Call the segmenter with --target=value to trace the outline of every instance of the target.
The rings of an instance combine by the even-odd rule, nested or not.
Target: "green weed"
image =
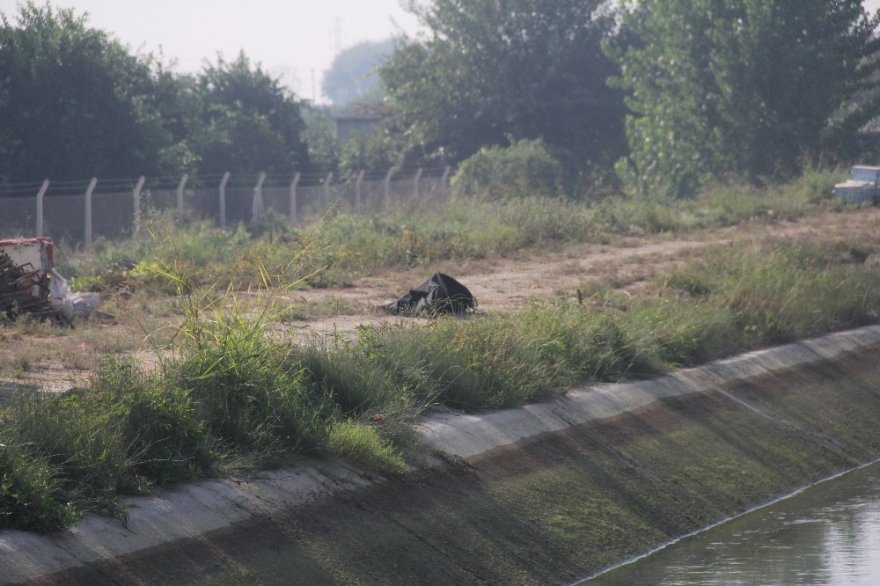
[[[391,444],[382,439],[375,426],[356,423],[349,420],[335,422],[331,425],[327,437],[327,446],[330,453],[345,459],[349,459],[359,465],[382,472],[398,474],[405,472],[407,467],[403,459]]]

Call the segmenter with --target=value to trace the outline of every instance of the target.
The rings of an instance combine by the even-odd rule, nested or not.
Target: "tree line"
[[[424,31],[413,38],[399,37],[379,73],[382,89],[368,92],[381,98],[386,116],[376,134],[358,136],[346,145],[336,144],[314,106],[296,97],[243,53],[229,61],[219,57],[196,74],[180,74],[156,55],[135,55],[108,33],[90,27],[84,15],[29,2],[0,24],[0,183],[106,176],[242,173],[341,172],[398,165],[455,164],[485,149],[536,140],[572,175],[588,181],[611,171],[628,193],[666,197],[693,196],[707,178],[726,176],[760,179],[793,173],[805,162],[827,157],[844,160],[877,151],[878,81],[878,15],[869,15],[858,0],[448,0],[408,0],[408,8],[418,16]]]

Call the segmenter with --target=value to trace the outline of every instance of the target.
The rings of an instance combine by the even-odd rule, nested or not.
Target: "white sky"
[[[199,70],[204,60],[215,61],[218,51],[231,60],[242,50],[274,76],[279,77],[302,98],[321,100],[320,89],[323,73],[330,65],[336,52],[364,40],[383,40],[401,31],[412,34],[419,30],[416,19],[400,7],[399,0],[51,0],[53,6],[73,8],[79,14],[87,12],[91,26],[107,31],[135,51],[152,52],[162,47],[166,59],[176,59],[179,71],[192,72]],[[19,0],[0,0],[0,11],[11,17],[16,13]],[[865,7],[872,12],[880,8],[880,0],[865,0]]]
[[[384,40],[402,31],[412,34],[418,29],[416,19],[400,7],[398,0],[49,0],[53,6],[74,9],[77,14],[89,13],[89,25],[109,32],[134,51],[154,52],[161,46],[166,60],[176,59],[178,72],[194,72],[200,69],[204,60],[215,61],[218,51],[227,59],[233,59],[242,48],[251,60],[262,64],[263,68],[292,87],[299,96],[307,99],[320,98],[322,74],[331,64],[336,51],[365,40]],[[0,11],[10,17],[17,13],[19,0],[0,0]]]

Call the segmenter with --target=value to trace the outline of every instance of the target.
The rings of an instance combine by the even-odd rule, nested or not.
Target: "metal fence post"
[[[294,226],[298,223],[297,212],[297,189],[301,174],[296,172],[289,188],[289,213],[288,217],[290,226]]]
[[[141,175],[133,191],[133,205],[134,209],[133,214],[133,230],[134,234],[139,234],[141,227],[141,191],[145,181],[145,177]]]
[[[362,185],[362,181],[365,174],[365,170],[360,170],[356,178],[355,195],[355,208],[356,212],[360,212],[362,205],[362,195],[361,191]]]
[[[263,184],[266,178],[266,172],[261,172],[258,178],[258,181],[254,189],[252,208],[252,222],[256,222],[260,220],[264,211],[264,204],[262,190]]]
[[[93,177],[90,182],[85,193],[85,225],[84,230],[85,247],[88,251],[92,248],[93,238],[92,209],[92,195],[97,183],[97,178]]]
[[[416,203],[420,200],[420,182],[423,171],[423,167],[419,167],[414,177],[414,181],[413,202]]]
[[[387,210],[389,209],[391,204],[390,187],[390,182],[393,175],[395,171],[395,167],[393,165],[387,172],[384,181],[384,209]]]
[[[219,225],[222,229],[226,227],[226,187],[230,177],[230,173],[228,171],[223,174],[219,188]]]
[[[45,178],[38,192],[36,200],[36,236],[43,236],[43,229],[44,221],[43,215],[44,201],[44,197],[50,183],[48,179]]]
[[[184,189],[188,179],[188,174],[184,174],[181,179],[178,185],[176,190],[177,202],[177,209],[178,221],[182,222],[184,218],[184,210],[183,195]]]
[[[323,192],[324,206],[325,210],[330,207],[330,193],[329,186],[332,181],[333,177],[333,173],[331,170],[326,177],[323,183]]]

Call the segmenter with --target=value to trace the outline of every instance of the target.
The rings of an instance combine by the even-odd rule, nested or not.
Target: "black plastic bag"
[[[425,313],[434,315],[443,313],[454,314],[463,314],[476,308],[477,301],[468,289],[462,284],[452,277],[442,273],[436,273],[427,280],[387,306],[388,311],[394,314],[412,315]]]

